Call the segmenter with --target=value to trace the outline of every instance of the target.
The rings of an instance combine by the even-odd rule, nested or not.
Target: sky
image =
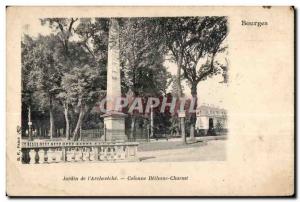
[[[203,81],[199,82],[199,83],[197,87],[198,101],[198,105],[206,104],[208,105],[212,105],[218,107],[223,107],[223,100],[226,96],[226,91],[228,87],[228,84],[220,83],[219,82],[223,81],[223,77],[220,75],[218,75]],[[177,67],[177,65],[169,60],[166,60],[164,64],[172,75],[176,75]],[[182,84],[184,88],[184,94],[189,97],[191,97],[190,89],[185,80]]]
[[[36,37],[40,34],[43,35],[47,35],[51,33],[52,32],[50,28],[47,26],[42,26],[39,19],[34,20],[30,21],[30,24],[26,24],[22,27],[23,31],[23,33],[27,34],[31,36]]]
[[[198,106],[204,104],[212,105],[218,107],[223,108],[224,104],[223,101],[226,96],[226,92],[228,89],[228,84],[220,83],[223,79],[222,75],[218,75],[213,77],[199,83],[197,87],[198,101]],[[27,34],[33,37],[37,37],[39,34],[43,35],[47,35],[53,32],[47,25],[42,26],[39,19],[30,21],[30,24],[25,24],[23,27],[23,33]],[[177,67],[176,64],[169,60],[165,60],[164,64],[167,69],[172,75],[176,75],[176,71]],[[191,97],[190,88],[184,80],[183,82],[184,94],[189,97]],[[220,54],[219,58],[216,58],[217,60],[219,59],[220,62],[224,61],[225,54]]]

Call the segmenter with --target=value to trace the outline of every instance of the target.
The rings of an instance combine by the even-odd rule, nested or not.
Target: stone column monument
[[[105,136],[104,139],[106,141],[126,141],[127,137],[125,134],[125,118],[126,114],[125,114],[120,111],[115,110],[115,103],[117,99],[121,97],[121,91],[120,68],[120,60],[119,37],[119,25],[117,19],[110,19],[109,31],[108,52],[107,80],[106,113],[101,117],[104,117]]]

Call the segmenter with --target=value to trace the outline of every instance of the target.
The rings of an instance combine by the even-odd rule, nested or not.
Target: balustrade
[[[137,159],[137,149],[138,143],[134,142],[111,142],[89,141],[26,141],[22,141],[22,159],[23,163],[36,164],[67,162],[78,162],[101,161],[133,161]]]

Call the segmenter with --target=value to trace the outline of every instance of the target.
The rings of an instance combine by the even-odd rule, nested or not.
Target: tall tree
[[[172,99],[176,98],[177,100],[184,95],[183,90],[184,92],[184,87],[182,85],[178,85],[178,77],[176,76],[172,76],[171,80],[170,78],[171,90],[171,96],[174,98]],[[178,135],[181,129],[180,121],[178,117],[173,113],[171,117],[171,125],[170,130],[172,134],[174,134]],[[181,87],[181,89],[178,89],[178,87]]]
[[[21,61],[22,69],[21,67],[22,73],[22,80],[21,84],[22,94],[21,99],[22,97],[22,117],[27,117],[27,119],[23,118],[22,119],[22,134],[25,134],[27,123],[31,117],[30,113],[32,109],[33,105],[33,94],[36,89],[36,88],[33,81],[31,77],[31,73],[33,70],[33,66],[34,60],[32,59],[31,52],[34,47],[35,47],[35,43],[33,39],[27,35],[24,35],[22,39],[21,46],[21,54],[22,58]],[[31,135],[32,135],[28,128],[28,134],[30,139],[32,138]]]
[[[95,62],[96,62],[98,67],[99,66],[102,70],[102,66],[106,66],[107,59],[108,41],[108,40],[109,18],[81,18],[79,23],[75,30],[75,32],[79,38],[79,44],[93,57],[89,60]]]
[[[107,54],[107,30],[108,32],[107,23],[108,19],[98,18],[94,19],[90,18],[83,18],[79,19],[75,18],[46,18],[41,20],[42,25],[46,24],[55,31],[63,48],[62,55],[63,59],[61,60],[64,67],[63,71],[64,77],[64,81],[67,82],[71,77],[71,75],[79,78],[78,75],[79,68],[84,68],[79,71],[86,71],[85,66],[98,67],[104,83],[105,81],[105,69]],[[66,137],[69,138],[70,124],[69,115],[70,107],[79,106],[83,106],[81,97],[82,92],[76,93],[79,97],[75,100],[79,102],[74,106],[74,95],[70,95],[70,90],[65,82],[64,84],[63,82],[61,90],[58,96],[59,100],[61,101],[64,108],[66,127]],[[78,134],[78,127],[82,122],[83,113],[79,113],[79,118],[77,121],[73,134]],[[83,110],[78,110],[82,112]]]
[[[162,31],[158,21],[154,18],[126,18],[121,20],[121,35],[120,40],[122,73],[124,74],[122,82],[124,90],[128,91],[130,89],[134,96],[146,97],[151,96],[158,96],[164,94],[167,88],[167,80],[170,76],[166,69],[163,65],[165,48],[160,36]],[[132,114],[131,117],[131,131],[130,135],[133,139],[136,125],[136,115]]]
[[[43,18],[45,19],[41,19],[41,24],[49,26],[52,30],[56,32],[56,34],[58,42],[60,42],[62,47],[61,54],[60,62],[62,63],[62,67],[61,72],[64,73],[69,72],[75,64],[76,57],[73,57],[77,54],[74,54],[74,50],[70,46],[70,39],[73,35],[74,33],[74,23],[79,20],[76,18]],[[64,109],[64,114],[66,125],[65,130],[66,134],[66,138],[69,139],[70,135],[70,130],[69,109],[70,101],[69,101],[67,96],[67,92],[65,92],[61,91],[58,96],[58,97],[62,104]]]
[[[76,126],[73,132],[73,140],[78,140],[79,136],[79,131],[81,127],[83,119],[85,115],[93,106],[99,97],[102,83],[99,76],[99,71],[97,68],[86,65],[83,67],[77,67],[73,68],[70,72],[65,74],[62,81],[62,87],[66,93],[73,105],[79,113],[77,121]]]
[[[181,18],[171,18],[165,19],[163,24],[165,31],[167,46],[172,54],[174,60],[177,64],[178,67],[177,72],[177,79],[179,94],[181,94],[180,90],[181,81],[180,83],[181,71],[182,69],[184,77],[187,80],[191,89],[191,95],[197,104],[197,86],[199,82],[204,80],[213,75],[220,73],[220,69],[227,69],[224,66],[221,68],[215,60],[217,54],[225,50],[225,47],[221,46],[227,35],[227,17],[183,17]],[[190,133],[192,139],[194,134],[196,118],[196,114],[194,112],[190,118],[191,126]],[[196,104],[195,108],[197,108]]]
[[[57,31],[57,36],[59,37],[60,41],[62,43],[64,50],[64,52],[67,56],[69,53],[69,42],[71,37],[72,37],[74,29],[74,23],[79,19],[77,18],[45,18],[40,20],[42,25],[48,24],[49,27]]]
[[[50,123],[50,127],[49,132],[50,138],[52,138],[55,130],[53,109],[54,101],[55,97],[59,91],[61,78],[61,70],[60,72],[61,65],[57,59],[58,58],[57,49],[59,45],[55,36],[51,35],[49,36],[40,36],[34,41],[34,45],[32,45],[30,50],[28,50],[27,54],[22,55],[27,58],[23,58],[26,62],[30,64],[32,68],[29,75],[30,82],[26,83],[28,88],[31,84],[35,86],[35,90],[41,100],[40,103],[46,103],[49,110]],[[26,87],[23,88],[26,89]]]

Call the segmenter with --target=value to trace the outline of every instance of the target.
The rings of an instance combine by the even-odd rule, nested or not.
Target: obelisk
[[[122,113],[123,112],[115,110],[115,103],[121,96],[121,90],[120,67],[120,58],[119,35],[119,25],[117,19],[111,18],[109,28],[108,53],[107,78],[107,83],[106,106],[106,113],[101,117],[104,117],[105,136],[104,139],[106,141],[126,141],[127,137],[125,134],[125,118],[126,114]]]

